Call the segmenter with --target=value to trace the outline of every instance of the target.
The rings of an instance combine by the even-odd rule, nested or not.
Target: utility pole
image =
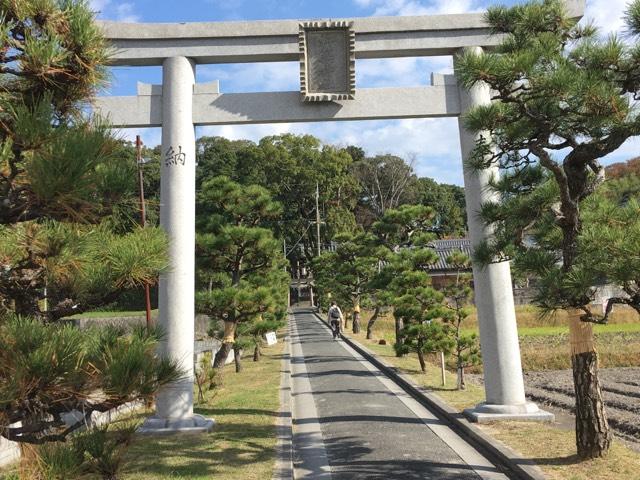
[[[285,264],[284,271],[288,273],[288,268],[287,264],[288,260],[287,257],[286,238],[283,238],[283,252],[285,260]],[[291,275],[290,277],[288,286],[287,297],[287,308],[290,308],[291,304]]]
[[[319,198],[319,185],[317,181],[316,186],[315,206],[316,212],[316,222],[317,244],[317,255],[320,256],[321,254],[321,240],[320,221]]]
[[[144,229],[146,225],[146,211],[144,195],[143,173],[142,168],[143,164],[142,153],[142,142],[139,134],[136,137],[136,160],[138,173],[139,189],[139,196],[141,219],[141,225]],[[145,284],[144,288],[145,292],[146,322],[147,329],[152,326],[151,312],[150,291],[149,284]]]

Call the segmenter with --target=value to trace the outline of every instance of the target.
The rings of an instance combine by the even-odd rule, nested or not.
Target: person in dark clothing
[[[331,305],[328,311],[328,320],[332,330],[334,339],[338,339],[341,330],[341,326],[343,319],[343,315],[340,309],[335,302],[331,302]]]

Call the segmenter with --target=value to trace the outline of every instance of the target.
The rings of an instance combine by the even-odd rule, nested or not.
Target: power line
[[[297,241],[285,255],[285,258],[288,258],[288,255],[293,252],[293,250],[297,247],[300,242],[304,237],[313,224],[311,223],[310,222],[306,229]]]

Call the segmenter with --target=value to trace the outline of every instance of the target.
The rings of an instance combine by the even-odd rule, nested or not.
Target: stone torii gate
[[[433,74],[430,87],[355,89],[355,59],[454,55],[465,48],[479,53],[498,44],[501,38],[490,35],[482,14],[433,16],[360,18],[334,21],[274,21],[154,24],[100,23],[106,37],[115,47],[113,66],[162,66],[163,85],[138,85],[137,97],[98,97],[95,110],[109,117],[115,127],[162,127],[161,207],[160,220],[170,239],[170,270],[161,276],[159,290],[159,323],[168,335],[162,343],[163,353],[179,361],[188,375],[157,394],[157,414],[146,421],[144,431],[198,431],[211,429],[213,422],[193,414],[194,283],[195,209],[195,126],[291,122],[450,117],[459,117],[469,108],[491,102],[488,86],[479,85],[468,91],[458,87],[454,75]],[[486,401],[465,413],[474,420],[519,419],[549,420],[553,417],[525,399],[509,262],[473,267],[484,370]],[[217,83],[195,84],[195,69],[198,64],[300,61],[301,91],[221,94]],[[474,173],[463,164],[466,202],[470,239],[474,246],[492,234],[476,215],[482,203],[492,198],[487,185],[496,168]],[[478,138],[459,122],[462,159],[467,159]],[[566,1],[570,14],[577,18],[583,15],[585,0]]]

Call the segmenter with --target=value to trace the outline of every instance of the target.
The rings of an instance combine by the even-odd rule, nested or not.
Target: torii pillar
[[[483,266],[473,263],[474,294],[478,315],[483,365],[486,401],[464,412],[471,420],[482,422],[505,420],[554,421],[554,415],[539,409],[535,403],[526,401],[525,395],[509,261],[504,261]],[[483,241],[491,238],[493,232],[479,216],[479,210],[484,202],[495,199],[496,193],[489,188],[490,179],[498,177],[499,172],[496,166],[480,171],[475,171],[467,165],[467,161],[480,135],[466,130],[463,124],[463,115],[469,109],[491,103],[490,88],[485,84],[477,84],[470,90],[459,88],[462,115],[458,118],[463,165],[466,208],[469,234],[473,250]],[[470,50],[482,55],[482,48],[476,47]]]
[[[146,420],[141,429],[143,433],[203,432],[212,430],[214,421],[193,413],[194,351],[195,239],[195,131],[193,121],[193,96],[195,81],[195,65],[189,58],[177,56],[165,59],[163,63],[162,110],[162,137],[160,223],[169,238],[169,270],[160,276],[159,289],[159,325],[165,334],[161,344],[161,354],[177,362],[183,372],[182,378],[160,390],[156,398],[156,414]]]

